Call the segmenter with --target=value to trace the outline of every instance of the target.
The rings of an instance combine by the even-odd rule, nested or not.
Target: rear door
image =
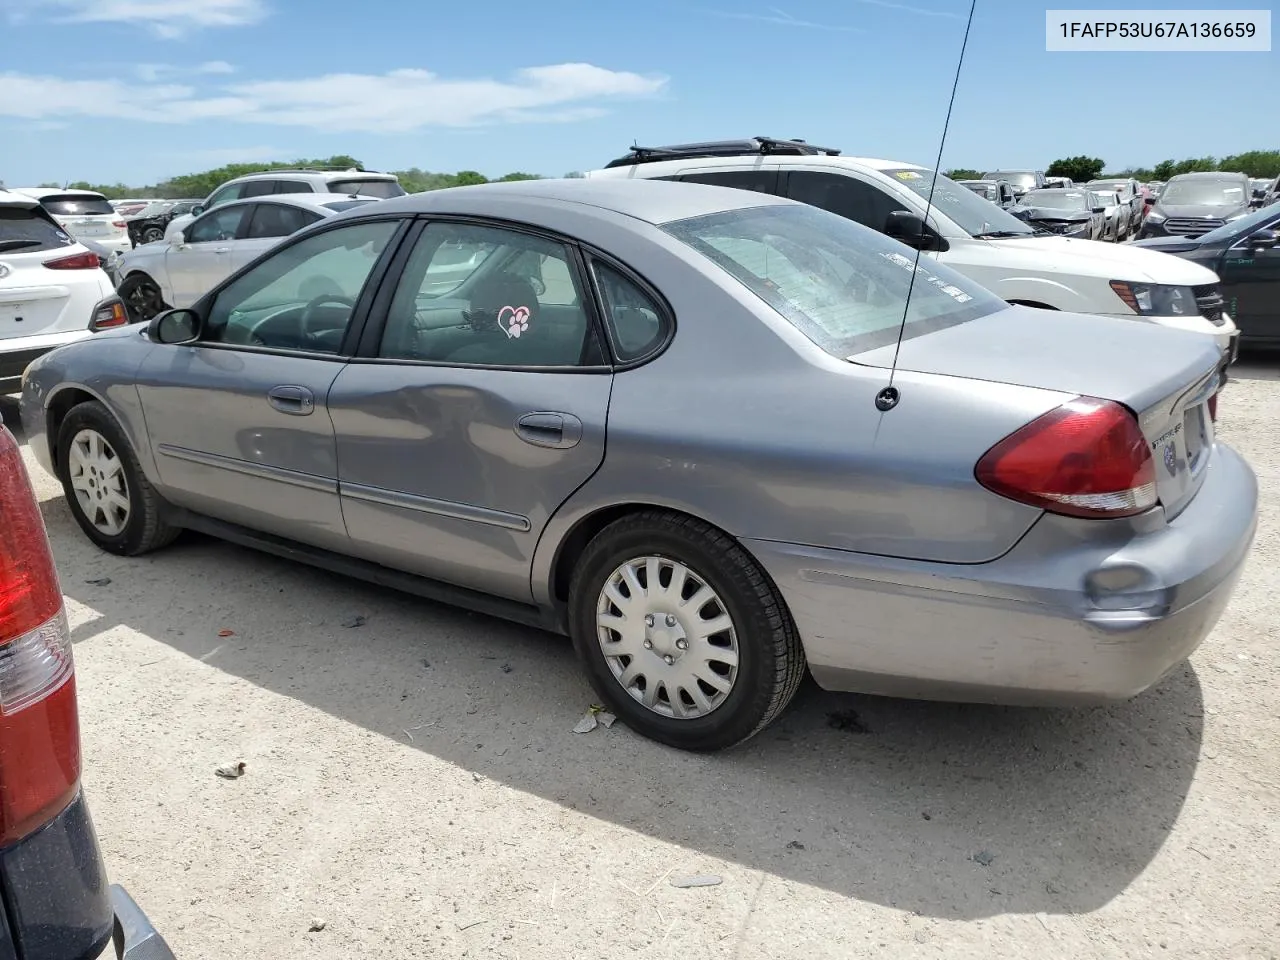
[[[534,550],[550,515],[600,467],[613,371],[605,361],[595,304],[584,281],[576,248],[556,238],[494,224],[435,222],[421,231],[396,285],[381,295],[359,354],[335,380],[327,402],[336,432],[341,501],[354,552],[383,565],[523,602],[531,601],[530,575]],[[433,268],[439,255],[453,263],[457,249],[490,251],[462,282],[441,292]]]
[[[674,178],[684,182],[699,183],[753,191],[769,194],[777,194],[780,189],[780,170],[777,164],[765,164],[757,163],[750,168],[744,169],[726,169],[722,167],[682,170],[678,176]]]
[[[233,243],[240,234],[252,204],[236,203],[221,206],[200,216],[185,228],[182,241],[171,244],[165,256],[174,307],[188,307],[233,271]]]
[[[836,173],[794,169],[787,172],[785,179],[785,194],[788,198],[819,207],[883,233],[890,212],[908,210],[901,201],[876,185],[865,181],[849,173]]]
[[[53,271],[43,265],[46,261],[84,251],[47,213],[38,207],[0,202],[0,341],[56,332],[59,319],[72,293],[62,280],[75,281],[81,271]]]
[[[233,271],[246,265],[277,244],[282,239],[321,219],[320,213],[288,204],[265,201],[251,205],[241,237],[232,242],[231,267]]]

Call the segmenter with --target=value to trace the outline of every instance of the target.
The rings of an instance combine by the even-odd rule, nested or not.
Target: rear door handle
[[[277,410],[283,413],[300,416],[310,415],[314,410],[315,405],[313,392],[306,387],[294,385],[283,385],[272,388],[267,394],[269,403]]]
[[[231,248],[229,247],[223,247],[219,248],[215,248],[213,252],[216,254],[225,254],[230,252]]]
[[[583,432],[582,420],[571,414],[558,412],[533,412],[521,416],[517,421],[515,429],[518,436],[524,441],[533,445],[552,448],[567,448],[575,446],[580,442]]]

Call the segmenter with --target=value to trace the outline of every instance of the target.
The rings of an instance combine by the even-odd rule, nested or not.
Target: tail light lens
[[[0,848],[35,830],[64,808],[76,794],[80,775],[80,747],[72,649],[61,593],[44,525],[13,435],[0,426]]]
[[[1116,518],[1140,514],[1157,503],[1155,469],[1150,449],[1132,412],[1115,402],[1080,396],[1024,426],[990,449],[979,461],[974,472],[979,482],[994,493],[1058,514],[1088,518]]]
[[[1216,422],[1217,418],[1219,393],[1215,393],[1207,400],[1207,407],[1211,421]]]
[[[97,269],[101,267],[101,259],[96,253],[86,252],[43,262],[44,267],[52,269]]]
[[[112,226],[119,229],[126,229],[128,224],[123,220],[112,221]]]
[[[126,325],[128,321],[128,316],[124,303],[116,297],[112,297],[100,302],[94,309],[90,324],[90,330],[96,332],[102,330]]]

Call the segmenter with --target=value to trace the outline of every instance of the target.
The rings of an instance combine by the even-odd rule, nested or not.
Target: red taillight
[[[16,444],[10,432],[0,426],[0,848],[37,829],[67,805],[77,790],[80,772],[80,749],[72,648],[58,581],[43,521]]]
[[[125,221],[121,220],[117,220],[112,222],[112,226],[121,229],[126,229],[127,225]]]
[[[123,302],[113,298],[96,305],[90,326],[90,330],[97,331],[122,326],[128,324],[128,316]]]
[[[86,252],[43,262],[43,266],[52,269],[98,269],[101,265],[101,260],[97,254],[90,252]]]
[[[990,449],[980,460],[974,472],[980,483],[995,493],[1055,513],[1084,518],[1113,518],[1135,515],[1153,507],[1157,501],[1154,461],[1134,415],[1116,402],[1081,396],[1029,423]]]
[[[1218,403],[1219,393],[1215,393],[1207,400],[1207,407],[1211,421],[1216,422],[1218,409]]]

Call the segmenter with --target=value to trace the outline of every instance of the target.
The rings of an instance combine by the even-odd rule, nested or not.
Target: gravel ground
[[[1220,435],[1247,453],[1263,484],[1260,536],[1232,607],[1191,663],[1151,693],[1111,709],[1069,712],[998,709],[830,695],[810,687],[782,721],[744,749],[714,757],[682,756],[615,726],[579,736],[570,731],[592,699],[567,642],[193,536],[152,557],[127,561],[96,552],[73,525],[55,482],[34,468],[74,625],[86,763],[84,779],[113,878],[129,887],[184,960],[294,957],[695,958],[1004,957],[1275,957],[1280,935],[1276,612],[1280,390],[1276,364],[1244,366],[1222,400]],[[679,890],[670,880],[705,873],[723,879],[718,886]],[[218,779],[216,766],[245,761],[242,779]]]

